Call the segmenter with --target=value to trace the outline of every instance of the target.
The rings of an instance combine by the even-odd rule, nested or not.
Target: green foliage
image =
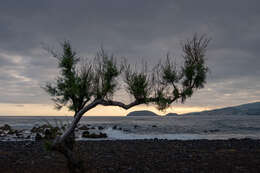
[[[98,105],[111,106],[118,106],[127,109],[140,104],[144,104],[155,103],[160,110],[167,108],[174,102],[181,100],[182,103],[188,98],[198,89],[203,88],[207,78],[208,67],[206,66],[204,57],[209,40],[203,36],[201,37],[194,36],[192,39],[187,41],[183,46],[184,57],[184,64],[179,72],[176,66],[169,57],[168,54],[164,64],[159,63],[150,73],[146,68],[142,71],[133,70],[130,65],[126,64],[119,67],[114,56],[106,54],[102,48],[96,55],[94,63],[89,62],[79,65],[79,59],[74,51],[73,51],[69,42],[62,43],[63,53],[59,55],[52,51],[53,56],[58,59],[58,66],[60,70],[60,74],[54,83],[47,83],[44,88],[46,92],[50,94],[58,109],[66,106],[75,112],[75,116],[73,122],[66,130],[61,137],[56,139],[53,146],[50,142],[45,143],[47,148],[55,148],[66,156],[70,164],[69,168],[75,168],[76,162],[74,162],[71,154],[75,141],[74,131],[80,119],[84,113]],[[128,104],[117,101],[113,101],[112,98],[117,89],[118,77],[124,69],[124,80],[127,92],[134,96],[135,100]],[[60,134],[58,128],[52,128],[53,135],[50,134],[50,138],[53,138]]]
[[[157,105],[157,107],[159,110],[163,110],[168,107],[171,103],[169,98],[166,98],[166,94],[164,94],[163,89],[159,89],[158,91],[157,89],[157,95],[156,93],[157,100],[155,101]]]
[[[162,70],[162,74],[160,75],[162,75],[163,83],[166,84],[171,84],[175,83],[179,81],[179,76],[175,66],[170,59],[169,55],[167,55],[165,64],[160,66],[161,70]]]
[[[141,101],[144,103],[146,103],[148,97],[151,91],[151,83],[148,74],[147,74],[144,72],[140,72],[132,71],[132,70],[130,65],[126,65],[125,68],[125,81],[127,85],[127,86],[126,90],[132,95],[133,95],[136,100]]]
[[[54,55],[58,60],[58,66],[61,71],[60,75],[57,79],[56,83],[47,83],[45,87],[44,86],[45,91],[49,93],[53,98],[52,100],[56,103],[56,108],[59,109],[68,104],[69,109],[77,112],[83,107],[85,102],[89,99],[90,82],[92,77],[91,67],[86,68],[81,70],[82,71],[77,71],[76,66],[79,60],[76,55],[76,54],[72,49],[69,42],[64,42],[62,46],[63,46],[63,54],[60,56]]]
[[[208,71],[208,68],[205,63],[205,58],[204,60],[206,49],[210,40],[202,36],[199,39],[195,34],[192,40],[187,40],[187,41],[183,47],[184,56],[183,57],[185,61],[184,60],[184,65],[182,68],[182,75],[183,79],[182,84],[183,86],[182,101],[186,101],[186,98],[191,97],[194,91],[194,90],[198,89],[203,88],[205,83],[206,83],[206,75]]]
[[[94,94],[95,98],[99,99],[108,98],[112,96],[113,96],[114,93],[117,85],[115,78],[121,73],[121,69],[117,66],[117,63],[113,55],[110,56],[106,54],[104,50],[101,47],[101,50],[97,53],[94,66],[95,66],[95,73],[93,82],[94,88]]]
[[[79,65],[79,58],[74,51],[73,51],[69,42],[64,42],[62,45],[63,51],[60,56],[54,53],[52,55],[58,59],[58,66],[60,69],[60,74],[55,83],[47,83],[44,89],[50,94],[58,109],[64,106],[68,107],[76,113],[83,109],[88,104],[98,100],[96,103],[106,106],[113,105],[122,107],[126,109],[139,104],[144,104],[153,103],[157,104],[158,109],[162,110],[168,107],[174,102],[180,101],[183,102],[193,94],[196,90],[204,87],[206,80],[208,69],[207,65],[205,63],[205,54],[209,41],[205,36],[198,37],[196,34],[191,40],[187,40],[183,46],[183,53],[184,63],[182,67],[178,68],[168,54],[164,63],[160,63],[151,71],[149,73],[146,67],[142,72],[132,68],[132,66],[126,63],[120,67],[117,63],[116,59],[113,55],[109,55],[101,48],[97,53],[92,64],[89,60],[84,64]],[[112,98],[117,89],[120,74],[124,71],[124,79],[126,91],[136,99],[132,104],[126,105],[120,102],[114,102]]]

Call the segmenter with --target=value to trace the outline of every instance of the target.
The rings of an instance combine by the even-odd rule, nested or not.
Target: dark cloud
[[[186,0],[167,0],[163,1],[151,0],[114,0],[110,1],[92,0],[71,1],[67,0],[51,0],[39,1],[29,0],[21,2],[17,0],[8,0],[0,5],[0,79],[1,83],[0,90],[1,97],[0,102],[17,103],[49,103],[49,98],[40,87],[46,81],[53,79],[57,73],[55,60],[43,49],[43,44],[52,47],[58,47],[60,41],[67,39],[71,40],[73,47],[83,56],[93,55],[100,45],[119,56],[127,56],[131,63],[137,62],[141,57],[151,64],[155,63],[169,51],[180,61],[181,53],[180,43],[192,36],[195,32],[209,35],[212,39],[208,52],[208,62],[211,72],[207,87],[199,92],[186,104],[205,106],[236,104],[260,99],[259,86],[260,67],[259,48],[260,38],[259,34],[260,26],[259,22],[260,14],[259,8],[260,4],[259,0],[243,1],[245,0],[215,1],[198,0],[194,2]]]

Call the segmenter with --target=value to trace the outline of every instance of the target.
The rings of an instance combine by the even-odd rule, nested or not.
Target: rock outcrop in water
[[[256,102],[254,103],[250,103],[237,106],[221,108],[220,109],[208,110],[210,111],[195,112],[184,114],[185,115],[260,115],[260,102]]]
[[[145,110],[141,110],[143,111],[135,111],[131,112],[128,114],[126,115],[129,116],[159,116],[153,112]]]

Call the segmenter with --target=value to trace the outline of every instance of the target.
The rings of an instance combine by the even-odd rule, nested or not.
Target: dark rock
[[[7,134],[12,135],[17,133],[17,130],[12,130],[12,129],[8,131]]]
[[[31,130],[32,133],[42,133],[42,135],[45,131],[45,129],[50,128],[51,128],[51,125],[47,124],[43,124],[45,125],[38,126],[34,126]]]
[[[52,138],[52,134],[50,130],[48,129],[46,129],[44,134],[44,138],[47,139],[51,139]]]
[[[87,131],[86,131],[82,133],[82,137],[85,138],[107,138],[107,134],[105,133],[101,133],[101,132],[98,134],[94,133],[90,133]]]
[[[105,127],[99,126],[98,125],[98,130],[103,130],[104,128]]]
[[[82,137],[86,137],[90,134],[89,131],[85,131],[82,133]]]
[[[15,129],[14,134],[18,137],[22,136],[22,135],[17,129],[16,131]]]
[[[20,130],[15,130],[11,128],[12,127],[7,124],[3,125],[5,126],[0,127],[0,135],[5,136],[7,135],[5,134],[11,135],[15,135],[17,137],[21,137],[22,136],[22,132],[23,130],[18,131]]]
[[[209,130],[209,132],[214,133],[215,132],[219,132],[221,130],[217,129],[212,129],[214,130]]]
[[[4,125],[0,127],[0,134],[3,135],[7,134],[12,135],[18,132],[16,131],[18,130],[13,130],[10,125],[6,124],[4,124]]]
[[[0,126],[0,130],[11,131],[12,131],[12,129],[10,125],[6,124],[4,124],[1,128]]]
[[[89,130],[90,128],[86,125],[82,125],[84,126],[81,126],[77,129],[82,130]]]
[[[65,126],[59,127],[55,127],[49,124],[45,124],[43,125],[36,127],[38,126],[36,126],[31,129],[31,133],[36,133],[36,136],[38,132],[39,136],[41,133],[41,137],[47,139],[53,139],[57,136],[62,134],[62,128],[65,128]]]
[[[158,142],[160,140],[158,138],[154,138],[154,141]]]
[[[210,133],[219,132],[221,131],[218,129],[213,129],[209,130],[205,130],[202,132],[206,133]]]
[[[36,133],[35,140],[36,141],[42,140],[42,136],[38,133]]]

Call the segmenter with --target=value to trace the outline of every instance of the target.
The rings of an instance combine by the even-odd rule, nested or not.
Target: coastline
[[[118,172],[166,172],[260,172],[260,140],[250,139],[247,138],[243,139],[215,140],[161,140],[157,139],[141,140],[121,140],[77,141],[77,149],[80,156],[84,162],[86,171],[91,173]],[[62,156],[56,153],[51,153],[45,150],[42,142],[27,141],[7,142],[0,141],[0,172],[67,172],[66,161]]]

